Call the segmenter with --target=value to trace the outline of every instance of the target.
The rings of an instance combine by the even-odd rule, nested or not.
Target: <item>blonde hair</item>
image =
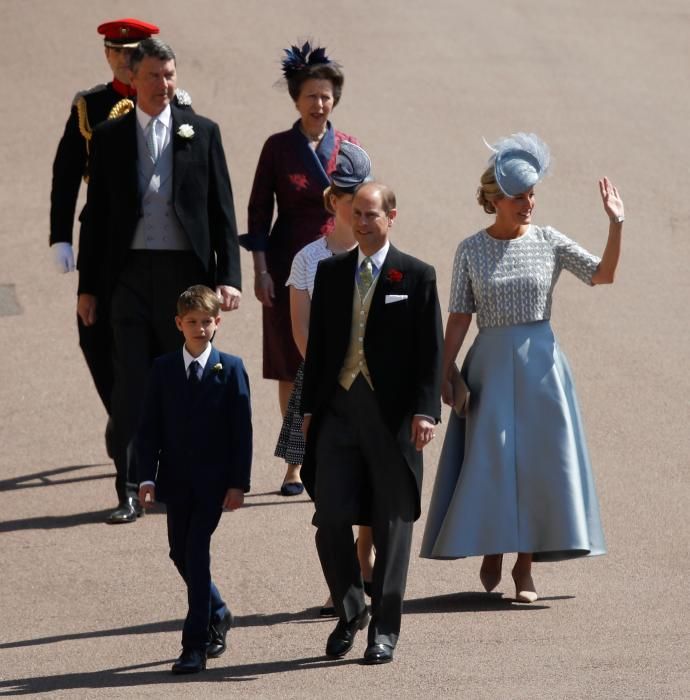
[[[330,200],[331,196],[332,196],[338,199],[346,195],[351,195],[354,193],[350,190],[341,188],[334,184],[330,184],[323,192],[323,199],[324,207],[331,215],[335,215],[335,210]]]
[[[497,183],[495,176],[495,172],[493,164],[482,173],[480,180],[480,186],[477,190],[477,201],[487,214],[496,214],[496,209],[493,202],[504,197],[504,195]]]

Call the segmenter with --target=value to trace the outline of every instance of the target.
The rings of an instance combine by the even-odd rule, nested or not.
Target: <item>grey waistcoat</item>
[[[190,250],[191,246],[187,236],[182,227],[173,208],[173,137],[161,153],[155,166],[147,148],[143,129],[137,128],[138,168],[139,189],[142,206],[142,215],[137,225],[131,248],[141,250]]]

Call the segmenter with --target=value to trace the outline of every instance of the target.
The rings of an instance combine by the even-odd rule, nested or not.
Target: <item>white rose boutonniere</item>
[[[217,374],[220,374],[223,370],[223,366],[221,363],[217,363],[212,367],[212,371]]]
[[[194,130],[191,124],[183,124],[179,126],[177,131],[177,135],[183,138],[187,139],[191,139],[194,135]]]

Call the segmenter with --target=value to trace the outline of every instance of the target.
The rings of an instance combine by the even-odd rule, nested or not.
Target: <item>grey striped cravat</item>
[[[159,155],[159,139],[157,129],[157,125],[160,121],[156,118],[152,118],[149,123],[146,130],[146,144],[154,163],[157,162]]]

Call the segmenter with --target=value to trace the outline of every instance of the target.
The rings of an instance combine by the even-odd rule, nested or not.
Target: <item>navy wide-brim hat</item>
[[[533,133],[517,133],[500,140],[490,148],[495,152],[490,161],[494,163],[496,181],[503,194],[509,197],[513,197],[529,190],[537,184],[546,174],[549,168],[550,160],[550,152],[548,146]]]
[[[340,145],[339,151],[337,156],[335,169],[331,175],[331,183],[341,190],[348,192],[353,192],[361,184],[371,180],[371,162],[367,153],[360,147],[350,142],[344,141]]]

